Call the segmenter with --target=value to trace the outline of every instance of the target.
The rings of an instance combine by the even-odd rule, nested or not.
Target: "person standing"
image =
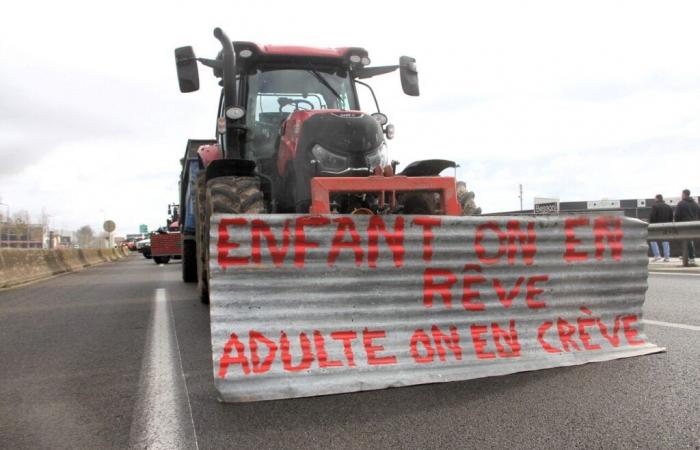
[[[655,202],[652,206],[649,221],[650,224],[657,223],[666,223],[673,222],[674,214],[673,208],[667,204],[665,202],[661,194],[657,194],[655,197]],[[662,241],[663,253],[663,261],[667,263],[670,259],[670,245],[668,241]],[[661,259],[658,242],[656,241],[651,241],[651,247],[655,262]]]
[[[684,222],[700,220],[700,208],[693,198],[690,196],[690,192],[687,188],[682,191],[682,199],[677,205],[674,212],[674,222]],[[688,264],[695,266],[695,249],[693,240],[687,240],[687,246]]]

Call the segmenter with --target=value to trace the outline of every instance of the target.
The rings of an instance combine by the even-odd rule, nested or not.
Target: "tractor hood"
[[[285,123],[278,163],[280,174],[294,180],[295,199],[298,210],[307,212],[310,199],[310,180],[315,177],[358,176],[369,176],[375,167],[383,167],[388,164],[383,132],[380,125],[372,116],[356,111],[324,110],[298,111],[291,114]],[[293,176],[288,173],[288,165],[292,168]]]
[[[298,149],[302,152],[310,152],[316,144],[332,152],[341,154],[362,156],[377,149],[384,141],[382,129],[377,121],[370,116],[359,112],[341,111],[335,112],[326,111],[314,115],[303,121]],[[360,167],[368,167],[364,160],[360,162]]]

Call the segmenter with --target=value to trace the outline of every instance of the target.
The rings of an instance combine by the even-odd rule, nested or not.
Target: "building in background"
[[[576,214],[609,214],[622,215],[648,221],[651,212],[651,208],[655,200],[654,198],[630,199],[606,199],[586,201],[575,201],[561,202],[555,198],[549,198],[535,197],[534,202],[534,209],[489,213],[484,215],[495,215],[499,216],[508,215],[516,216],[521,215],[553,215]],[[675,209],[676,204],[681,200],[681,197],[665,197],[665,202]],[[700,197],[693,197],[697,202]]]
[[[555,198],[544,198],[536,197],[533,203],[535,208],[528,210],[523,210],[489,213],[484,215],[505,216],[529,216],[562,215],[572,214],[576,215],[585,214],[610,214],[636,218],[648,222],[655,198],[631,199],[606,199],[587,201],[577,201],[561,202]],[[682,252],[681,241],[671,241],[671,255],[680,256]],[[664,197],[666,203],[674,208],[682,197]],[[694,196],[695,201],[700,201],[700,197]],[[700,241],[696,241],[696,247],[700,245]]]
[[[0,225],[0,248],[47,248],[48,241],[48,237],[45,232],[46,228],[41,224],[35,224],[16,222],[2,222]]]

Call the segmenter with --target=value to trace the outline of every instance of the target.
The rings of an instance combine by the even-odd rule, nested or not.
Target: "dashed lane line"
[[[130,432],[130,444],[131,448],[166,449],[198,449],[198,445],[187,388],[185,380],[172,312],[165,289],[160,288],[155,290],[153,312],[140,375],[138,397],[133,421]]]
[[[651,275],[670,275],[685,276],[696,277],[700,277],[700,273],[692,273],[676,271],[649,271],[650,276]]]
[[[646,324],[653,325],[668,327],[683,329],[696,331],[700,331],[700,326],[691,325],[675,323],[643,319],[642,322]]]

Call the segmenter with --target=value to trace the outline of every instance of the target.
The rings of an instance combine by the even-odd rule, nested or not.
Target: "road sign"
[[[103,227],[104,231],[110,233],[114,231],[116,227],[116,225],[114,221],[110,220],[106,220],[103,225]]]
[[[548,198],[534,197],[534,213],[537,215],[555,215],[559,213],[559,199],[552,198]]]
[[[139,232],[143,234],[148,233],[148,228],[146,224],[141,224],[139,227]]]

